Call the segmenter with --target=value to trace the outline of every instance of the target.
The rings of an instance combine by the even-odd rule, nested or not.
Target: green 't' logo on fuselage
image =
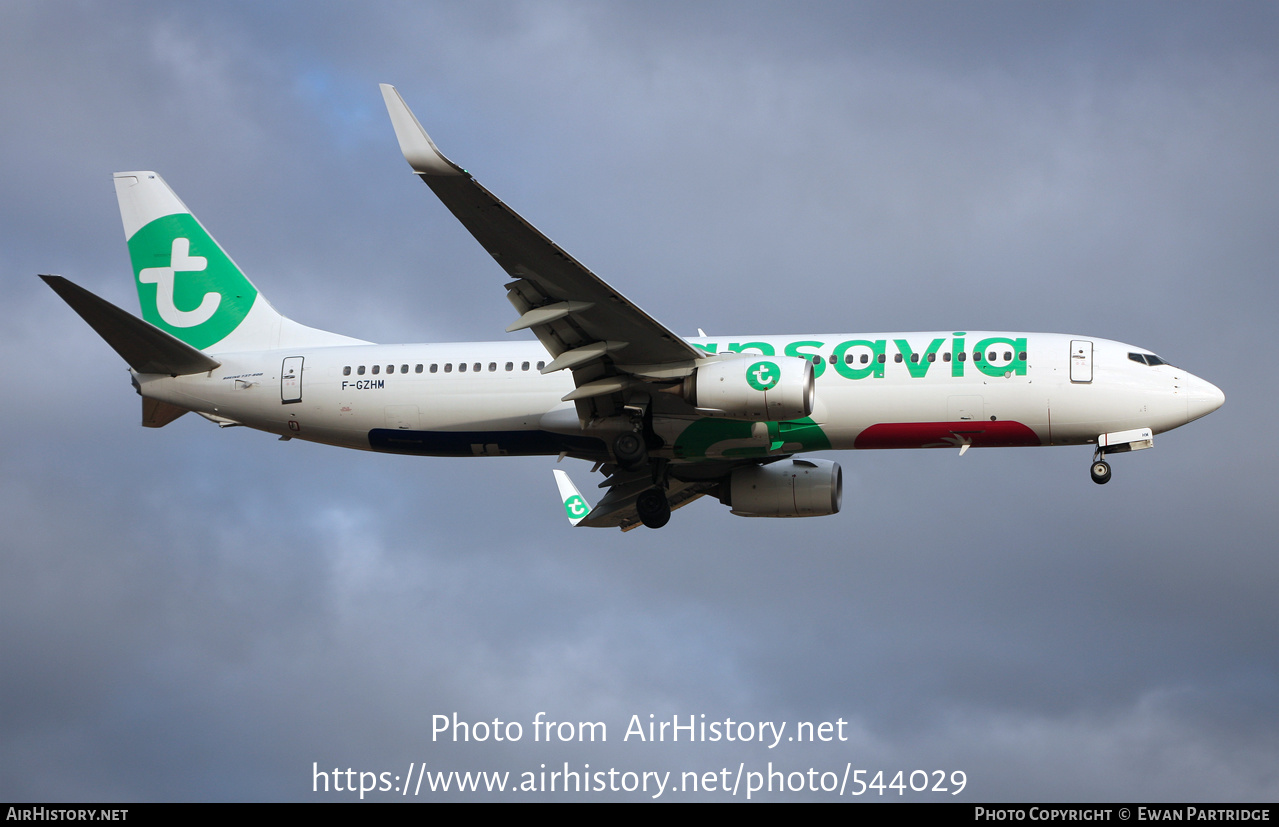
[[[780,377],[780,370],[777,364],[769,361],[762,361],[753,364],[747,368],[746,377],[750,387],[759,391],[767,391],[776,385]]]
[[[258,293],[254,287],[190,214],[180,213],[156,219],[142,228],[129,239],[128,244],[144,320],[199,349],[204,349],[222,340],[237,327],[247,314]]]

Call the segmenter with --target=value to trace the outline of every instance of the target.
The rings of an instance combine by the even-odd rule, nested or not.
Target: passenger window
[[[878,363],[883,364],[886,362],[886,355],[884,354],[879,354],[878,357]]]
[[[351,373],[351,367],[349,366],[345,366],[343,370],[343,375],[348,377]]]
[[[488,369],[490,372],[494,372],[497,370],[497,366],[496,362],[491,362]]]
[[[936,358],[936,354],[931,352],[927,354],[927,361],[931,363],[931,362],[935,362]]]
[[[420,374],[423,372],[423,364],[415,364],[415,373]]]
[[[387,374],[395,374],[395,365],[387,365],[386,370]]]
[[[920,357],[918,353],[913,353],[911,356],[911,363],[917,363],[920,361]]]
[[[1023,352],[1020,352],[1018,357],[1020,361],[1026,361],[1027,355],[1025,351],[1021,351]]]
[[[444,367],[444,373],[448,373],[452,372],[452,364],[450,363],[446,363]]]
[[[372,375],[378,375],[380,371],[380,365],[372,365]]]
[[[537,362],[537,368],[540,372],[545,366],[545,362],[544,361],[541,361]]]
[[[482,367],[481,363],[474,363],[473,367],[473,371],[476,372],[480,372],[482,368]]]
[[[512,371],[514,366],[513,363],[509,361],[505,363],[505,369],[508,373]]]
[[[967,353],[965,352],[960,352],[958,355],[958,361],[962,362],[966,361]]]
[[[943,362],[950,362],[952,357],[950,352],[944,352],[943,355]]]
[[[467,363],[459,363],[459,367],[458,368],[459,372],[466,372],[467,368]]]
[[[1012,361],[1012,353],[1010,352],[1004,352],[1004,360],[1010,362]]]
[[[357,367],[357,375],[364,375],[365,373],[365,366],[362,365]]]
[[[836,356],[833,353],[829,358],[829,363],[833,365],[836,364],[837,360]]]
[[[973,354],[973,362],[980,362],[982,359],[982,353],[979,351],[975,351]]]
[[[897,353],[894,358],[896,363],[902,363],[903,361],[903,357],[901,353]]]
[[[429,370],[431,374],[437,373],[438,367],[438,363],[432,363]]]
[[[402,364],[400,370],[400,374],[407,374],[409,369],[408,364]],[[420,365],[419,367],[419,373],[420,371]]]
[[[526,361],[522,363],[521,371],[528,371],[530,367],[530,363]]]

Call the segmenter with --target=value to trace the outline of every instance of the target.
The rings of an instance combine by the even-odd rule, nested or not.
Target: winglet
[[[443,155],[405,103],[395,87],[389,84],[379,84],[401,150],[406,160],[415,172],[422,175],[468,175],[465,171]]]
[[[571,525],[575,526],[590,513],[591,507],[580,494],[565,471],[553,469],[562,502]]]

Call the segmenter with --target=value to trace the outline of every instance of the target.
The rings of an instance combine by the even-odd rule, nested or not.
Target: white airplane
[[[953,448],[1093,444],[1092,479],[1103,484],[1112,477],[1107,455],[1152,447],[1153,436],[1214,412],[1225,400],[1220,389],[1141,348],[1087,336],[983,331],[725,336],[678,337],[576,261],[442,154],[392,86],[381,87],[401,150],[412,168],[508,274],[507,296],[518,316],[505,331],[531,330],[538,341],[380,345],[300,325],[277,312],[154,172],[118,172],[114,178],[144,321],[58,276],[41,277],[125,359],[142,402],[144,427],[161,427],[191,410],[223,427],[241,425],[279,435],[358,449],[432,456],[542,455],[586,459],[606,473],[604,496],[592,508],[562,470],[554,471],[562,502],[572,525],[629,528],[664,526],[673,510],[709,493],[743,517],[797,517],[833,514],[841,507],[842,475],[835,461],[797,456],[830,449]]]

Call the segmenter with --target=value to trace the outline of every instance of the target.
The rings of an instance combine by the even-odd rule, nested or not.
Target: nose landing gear
[[[1142,450],[1153,446],[1153,430],[1148,427],[1098,435],[1090,473],[1094,483],[1105,484],[1111,480],[1111,468],[1104,458],[1108,454]]]

